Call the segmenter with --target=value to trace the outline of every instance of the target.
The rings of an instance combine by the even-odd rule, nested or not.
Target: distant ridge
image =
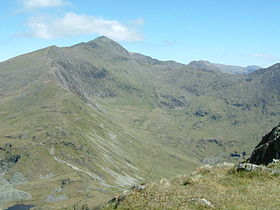
[[[245,67],[228,65],[212,63],[208,61],[200,60],[198,61],[192,61],[187,65],[197,68],[199,68],[211,71],[219,71],[224,73],[237,74],[245,74],[250,73],[257,70],[263,68],[259,66],[252,65]]]
[[[200,164],[214,164],[226,161],[244,160],[259,136],[267,132],[266,128],[270,127],[280,120],[280,63],[245,75],[221,73],[216,64],[204,61],[196,62],[186,65],[171,61],[161,61],[145,55],[130,52],[113,40],[106,37],[100,37],[88,42],[84,42],[68,47],[49,47],[19,56],[0,63],[0,197],[4,194],[3,208],[17,204],[20,197],[8,195],[24,195],[27,200],[32,194],[32,200],[25,201],[43,209],[74,207],[78,209],[92,208],[111,197],[113,193],[127,189],[136,184],[164,177],[166,178],[180,174],[189,174]]]

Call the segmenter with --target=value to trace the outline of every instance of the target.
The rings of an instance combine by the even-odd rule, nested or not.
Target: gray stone
[[[203,207],[214,208],[214,206],[211,202],[204,198],[200,199],[201,198],[192,198],[191,201],[193,201],[203,206]]]
[[[273,162],[274,159],[280,159],[280,123],[278,126],[272,129],[269,133],[264,136],[260,142],[254,149],[250,157],[247,161],[248,162],[254,164],[261,165],[268,165],[268,164]]]
[[[259,169],[259,170],[263,170],[265,168],[264,166],[260,166],[255,164],[247,163],[239,163],[236,168],[237,171],[255,171]]]
[[[8,181],[13,185],[17,185],[22,184],[26,182],[26,180],[22,173],[18,172],[14,172],[12,175],[10,180]]]
[[[1,189],[0,192],[0,204],[2,204],[10,201],[23,200],[30,199],[31,197],[32,196],[28,193],[17,189],[15,189],[10,186],[11,187],[6,187]]]
[[[278,169],[269,168],[265,166],[261,165],[259,165],[248,163],[239,163],[236,168],[237,171],[257,171],[255,170],[267,171],[274,174],[280,174],[280,170]]]

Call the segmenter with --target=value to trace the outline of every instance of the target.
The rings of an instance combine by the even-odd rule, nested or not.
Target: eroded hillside
[[[24,202],[45,208],[81,205],[80,200],[97,204],[111,197],[114,192],[126,189],[138,182],[150,180],[160,177],[169,177],[178,174],[189,173],[202,163],[214,164],[226,160],[234,161],[245,159],[250,149],[269,128],[279,120],[279,65],[247,75],[233,75],[191,67],[171,61],[161,61],[139,54],[129,52],[117,43],[105,37],[100,37],[95,40],[70,47],[61,48],[53,46],[0,63],[0,136],[1,182],[4,186],[1,195],[1,203],[4,207],[16,203],[21,199],[26,199]]]

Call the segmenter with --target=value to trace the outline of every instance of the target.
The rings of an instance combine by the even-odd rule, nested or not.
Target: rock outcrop
[[[269,172],[273,174],[280,174],[280,170],[278,169],[270,168],[262,165],[258,165],[249,163],[239,163],[236,168],[237,171],[247,171],[251,172],[256,171],[265,171]]]
[[[247,162],[258,165],[267,165],[272,162],[273,162],[274,159],[280,159],[280,123],[278,126],[272,129],[272,131],[267,134],[263,137],[261,141],[254,149],[250,157],[247,161]]]

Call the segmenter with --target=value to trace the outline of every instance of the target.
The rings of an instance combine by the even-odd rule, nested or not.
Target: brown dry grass
[[[193,199],[205,199],[209,201],[214,205],[213,209],[240,209],[244,210],[251,209],[279,209],[280,197],[280,176],[266,171],[244,172],[236,172],[233,165],[227,164],[221,164],[213,167],[207,166],[199,168],[190,176],[180,176],[169,180],[163,179],[159,182],[148,184],[144,190],[138,191],[133,190],[128,193],[124,201],[122,201],[118,207],[118,209],[188,209],[203,209],[212,208],[205,206],[202,202],[193,201]],[[105,209],[112,209],[112,206]]]

